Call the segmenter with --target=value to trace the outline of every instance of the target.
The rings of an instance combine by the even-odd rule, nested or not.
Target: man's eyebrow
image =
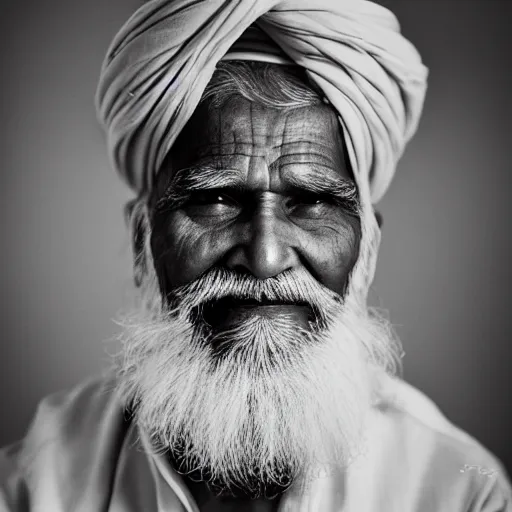
[[[309,193],[324,195],[329,197],[339,204],[345,207],[354,214],[358,214],[360,210],[360,205],[357,187],[353,180],[334,174],[333,171],[321,165],[313,164],[308,164],[307,169],[298,173],[285,173],[285,189],[293,189]]]
[[[238,170],[224,169],[220,173],[220,169],[214,166],[195,166],[177,170],[170,179],[166,189],[162,196],[156,203],[156,210],[171,203],[178,204],[187,199],[191,192],[203,190],[229,188],[243,191],[245,187],[245,180]]]
[[[247,193],[247,188],[245,178],[238,170],[228,169],[205,165],[183,168],[176,171],[171,178],[164,193],[155,205],[157,210],[166,209],[170,207],[175,207],[187,200],[191,193],[198,191],[217,189],[229,189]],[[304,169],[299,173],[284,172],[283,192],[298,192],[322,195],[329,197],[335,202],[342,205],[356,215],[359,211],[359,199],[356,185],[353,181],[335,174],[329,169],[322,165],[300,163]]]

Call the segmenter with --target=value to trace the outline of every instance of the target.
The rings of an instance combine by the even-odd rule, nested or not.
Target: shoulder
[[[388,386],[388,398],[384,405],[395,424],[408,441],[421,440],[427,445],[416,445],[416,452],[428,453],[427,447],[432,449],[437,446],[443,450],[432,452],[446,460],[452,457],[457,463],[464,462],[459,469],[464,470],[464,464],[469,464],[485,466],[490,470],[492,465],[502,466],[499,460],[477,440],[472,436],[451,422],[428,396],[413,386],[400,379],[390,379]]]
[[[43,399],[39,405],[27,435],[24,440],[24,455],[28,458],[35,456],[44,446],[56,443],[61,445],[76,444],[85,438],[94,439],[93,435],[113,427],[112,423],[118,423],[122,416],[122,408],[115,394],[115,381],[108,377],[96,377],[85,381],[70,390],[58,392]]]
[[[62,487],[72,483],[75,489],[83,488],[91,482],[91,478],[97,470],[98,462],[102,464],[101,472],[105,475],[112,474],[128,425],[123,413],[123,409],[115,393],[115,381],[109,377],[89,379],[69,391],[52,394],[41,401],[26,435],[21,441],[0,450],[0,504],[10,496],[15,503],[22,500],[21,493],[31,497],[35,495],[40,496],[53,492],[59,494]]]
[[[411,385],[400,379],[393,378],[386,382],[384,393],[385,398],[379,406],[383,419],[382,426],[389,449],[393,451],[398,471],[402,470],[402,477],[413,486],[420,486],[425,503],[438,503],[445,506],[450,500],[465,510],[505,510],[505,503],[512,507],[511,489],[507,473],[500,460],[472,436],[449,421],[436,404],[423,393]],[[503,503],[503,508],[477,508],[483,503],[492,501]]]

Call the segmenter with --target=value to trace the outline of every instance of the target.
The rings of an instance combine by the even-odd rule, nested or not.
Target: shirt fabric
[[[88,380],[69,392],[58,393],[43,400],[24,440],[0,450],[0,512],[196,512],[200,511],[181,476],[174,471],[164,457],[151,453],[147,440],[125,413],[114,392],[116,382],[108,377]],[[386,399],[375,411],[366,450],[345,472],[320,476],[304,494],[290,497],[289,511],[296,512],[512,512],[512,491],[505,471],[498,459],[471,437],[449,422],[425,395],[400,379],[390,378],[386,382]]]

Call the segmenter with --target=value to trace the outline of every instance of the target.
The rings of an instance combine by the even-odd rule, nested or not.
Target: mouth
[[[312,305],[306,302],[294,302],[264,299],[260,300],[252,299],[245,299],[230,297],[224,297],[220,299],[209,301],[199,306],[193,313],[193,320],[197,320],[201,318],[209,326],[214,329],[221,327],[227,327],[245,320],[256,315],[272,318],[284,315],[291,317],[304,327],[309,328],[317,323],[319,318],[318,313]]]

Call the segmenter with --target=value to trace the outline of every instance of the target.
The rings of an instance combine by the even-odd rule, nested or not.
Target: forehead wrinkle
[[[304,146],[315,146],[323,148],[330,150],[333,145],[325,143],[323,140],[314,140],[309,138],[307,139],[300,139],[288,141],[283,141],[280,145],[281,147],[285,147],[297,145]]]
[[[344,174],[343,170],[346,166],[338,147],[340,138],[332,136],[333,121],[324,108],[304,109],[289,109],[278,111],[274,109],[262,108],[252,102],[246,101],[236,103],[225,109],[217,108],[204,117],[196,119],[195,129],[190,134],[191,144],[187,144],[187,153],[182,164],[193,167],[200,165],[213,166],[219,169],[237,169],[253,184],[269,186],[276,178],[279,183],[279,170],[282,165],[300,164],[300,173],[306,165],[322,164]],[[194,136],[199,132],[200,136]]]
[[[337,155],[331,155],[332,145],[324,144],[311,141],[295,141],[293,142],[284,143],[280,148],[281,150],[279,158],[288,158],[297,157],[300,162],[304,162],[304,158],[310,158],[314,161],[316,159],[326,161],[333,165],[337,162]]]
[[[220,147],[222,147],[222,131],[221,129],[218,129],[217,132],[217,145]],[[219,108],[218,111],[218,117],[219,121],[218,126],[220,128],[220,127],[222,124],[222,112]]]
[[[290,133],[289,132],[289,122],[291,114],[291,111],[285,118],[284,127],[280,135],[281,135],[281,147],[282,147],[286,140],[286,134]]]
[[[262,151],[260,156],[258,151],[253,151],[253,155],[249,158],[247,173],[247,185],[251,188],[257,188],[268,189],[271,181],[270,170],[268,163],[268,131],[269,121],[266,119],[263,127],[264,133],[267,132],[264,143],[262,145]],[[256,126],[255,110],[255,106],[253,102],[249,103],[250,113],[250,121],[251,137],[254,149],[258,149],[258,145],[256,143],[256,134],[255,130]]]
[[[210,157],[232,156],[265,156],[269,150],[274,156],[278,150],[283,150],[280,155],[276,156],[274,160],[281,157],[306,156],[319,157],[327,160],[331,160],[327,152],[317,150],[322,149],[330,150],[332,146],[319,141],[303,140],[298,140],[286,142],[274,141],[268,146],[261,141],[255,143],[234,137],[233,141],[227,142],[197,145],[192,147],[197,156],[198,161],[204,160]]]
[[[253,102],[250,102],[249,107],[250,105],[250,116],[249,114],[250,119],[251,139],[253,142],[255,139],[254,121],[253,116],[254,118],[254,106]]]

